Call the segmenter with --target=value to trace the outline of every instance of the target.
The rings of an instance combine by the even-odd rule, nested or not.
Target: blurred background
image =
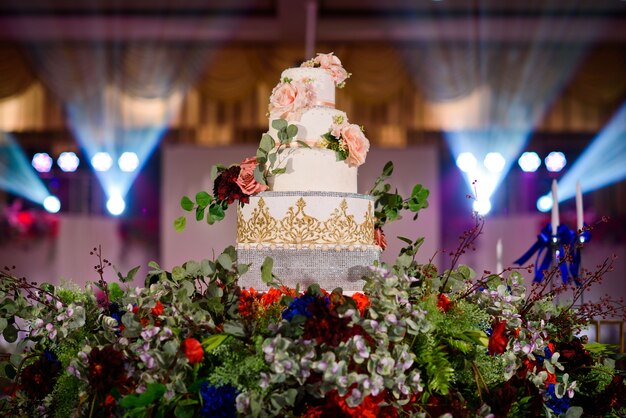
[[[364,126],[373,147],[359,173],[359,191],[366,193],[387,160],[393,160],[397,168],[391,180],[405,194],[418,182],[431,189],[430,204],[415,223],[405,218],[385,228],[389,248],[382,258],[392,262],[402,243],[395,236],[427,237],[419,258],[446,268],[463,232],[473,225],[472,211],[485,215],[485,228],[475,247],[460,259],[481,273],[510,265],[529,248],[550,218],[552,180],[557,179],[560,222],[576,230],[575,183],[581,182],[584,222],[595,227],[583,252],[583,267],[592,269],[605,258],[617,254],[614,269],[589,296],[626,294],[626,104],[626,0],[569,1],[368,0],[125,0],[5,0],[0,3],[0,266],[16,266],[16,273],[38,281],[97,281],[91,250],[100,246],[104,255],[123,272],[141,264],[138,283],[142,282],[150,259],[168,269],[188,259],[210,258],[235,241],[235,213],[231,210],[223,224],[210,226],[189,219],[187,231],[174,233],[173,220],[182,214],[180,197],[212,188],[209,174],[213,163],[235,164],[252,154],[268,124],[266,103],[282,71],[322,52],[335,52],[352,76],[337,94],[337,107],[347,112],[350,121]]]

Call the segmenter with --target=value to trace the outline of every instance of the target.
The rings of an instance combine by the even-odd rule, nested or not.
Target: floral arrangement
[[[333,118],[333,122],[329,132],[322,137],[321,147],[336,151],[338,160],[345,160],[348,165],[352,167],[357,167],[363,164],[370,147],[369,140],[365,137],[363,128],[355,124],[349,124],[346,117],[339,115]]]
[[[239,288],[237,278],[249,268],[237,262],[236,251],[230,246],[214,260],[190,261],[167,272],[154,262],[142,288],[129,285],[138,269],[106,278],[111,263],[95,248],[97,281],[83,289],[34,283],[15,276],[9,268],[0,273],[0,331],[7,342],[17,344],[0,366],[0,411],[9,416],[128,416],[224,417],[245,416],[343,417],[456,416],[504,417],[509,416],[623,416],[626,411],[626,388],[622,358],[605,345],[589,343],[577,336],[594,316],[624,314],[624,302],[608,298],[573,309],[583,291],[599,281],[612,264],[608,260],[594,271],[584,271],[571,304],[557,305],[553,299],[567,287],[557,280],[558,266],[546,273],[544,281],[525,288],[522,273],[531,273],[533,267],[479,275],[457,261],[481,233],[483,220],[477,218],[475,226],[461,236],[461,246],[450,255],[450,268],[440,272],[432,263],[420,264],[414,259],[423,240],[402,238],[406,243],[393,265],[375,265],[364,278],[363,291],[350,296],[311,285],[307,290],[285,288],[271,272],[271,258],[263,266],[263,278],[272,288],[265,293]],[[392,190],[386,180],[394,168],[389,163],[373,188],[380,229],[406,208],[416,214],[426,205],[427,190],[417,186],[406,200]],[[242,170],[229,176],[235,182]]]
[[[38,239],[53,238],[57,236],[59,220],[56,216],[45,211],[23,208],[21,201],[17,200],[13,204],[6,207],[0,212],[0,244],[4,243],[27,242]]]
[[[352,75],[344,69],[340,59],[331,52],[329,53],[318,53],[316,57],[306,61],[300,65],[301,67],[316,68],[321,68],[327,71],[335,83],[337,88],[343,88],[345,85],[345,81]]]

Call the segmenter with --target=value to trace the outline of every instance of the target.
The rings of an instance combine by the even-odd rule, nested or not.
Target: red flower
[[[236,182],[240,173],[240,166],[232,166],[219,174],[215,180],[214,185],[214,194],[218,200],[225,201],[229,204],[232,204],[235,200],[239,200],[242,203],[249,203],[249,195],[244,193]]]
[[[151,309],[151,313],[155,316],[158,316],[162,314],[164,310],[164,308],[161,302],[159,301],[157,301],[155,307]]]
[[[383,250],[387,249],[387,244],[383,230],[380,228],[376,228],[374,232],[374,238],[376,245],[378,245]]]
[[[125,358],[123,353],[114,349],[112,345],[108,345],[101,349],[96,347],[88,354],[89,364],[88,380],[92,388],[99,392],[107,391],[114,387],[124,384],[126,380],[125,367]]]
[[[255,307],[254,307],[257,295],[258,295],[254,288],[250,288],[250,290],[243,289],[239,297],[239,303],[238,310],[240,315],[245,318],[253,314]]]
[[[544,383],[547,387],[550,384],[556,384],[557,382],[556,378],[556,374],[548,372],[547,373],[547,378]]]
[[[357,292],[352,295],[352,299],[354,300],[359,311],[362,317],[365,313],[365,309],[370,306],[370,301],[368,297],[362,293]]]
[[[182,345],[183,351],[187,358],[190,364],[196,364],[202,362],[204,356],[204,352],[200,342],[194,338],[188,338],[184,340]]]
[[[437,307],[444,312],[446,312],[451,308],[452,304],[452,303],[446,295],[442,293],[441,292],[438,296],[438,298]]]
[[[490,355],[501,354],[505,352],[509,337],[506,334],[506,321],[496,321],[492,326],[492,333],[489,339],[488,347],[488,351]]]

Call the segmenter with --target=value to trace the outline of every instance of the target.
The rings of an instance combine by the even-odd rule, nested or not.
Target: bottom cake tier
[[[369,249],[354,250],[344,249],[317,249],[313,248],[301,249],[268,248],[252,249],[239,245],[237,249],[239,263],[251,264],[248,272],[241,277],[239,282],[242,287],[248,288],[252,287],[261,292],[270,288],[261,280],[261,267],[266,257],[271,257],[273,261],[273,274],[286,286],[293,288],[298,284],[302,290],[311,284],[316,283],[325,290],[330,291],[339,287],[346,291],[361,291],[364,283],[362,277],[368,272],[368,266],[379,260],[380,250],[373,246]]]

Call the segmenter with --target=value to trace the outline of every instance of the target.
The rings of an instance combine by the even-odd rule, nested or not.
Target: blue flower
[[[201,387],[200,392],[203,403],[200,413],[202,417],[231,418],[235,418],[237,414],[235,403],[236,398],[239,393],[234,387],[227,385],[216,387],[211,385],[207,382],[204,382]]]
[[[312,295],[306,294],[302,296],[297,298],[291,301],[287,309],[284,310],[282,314],[282,318],[291,321],[295,315],[302,315],[310,318],[312,315],[308,308],[310,304],[314,302],[316,298]]]
[[[570,399],[565,396],[559,399],[556,395],[555,390],[555,384],[549,384],[547,392],[550,397],[547,401],[546,404],[554,413],[558,415],[567,411],[570,407],[569,400]]]

